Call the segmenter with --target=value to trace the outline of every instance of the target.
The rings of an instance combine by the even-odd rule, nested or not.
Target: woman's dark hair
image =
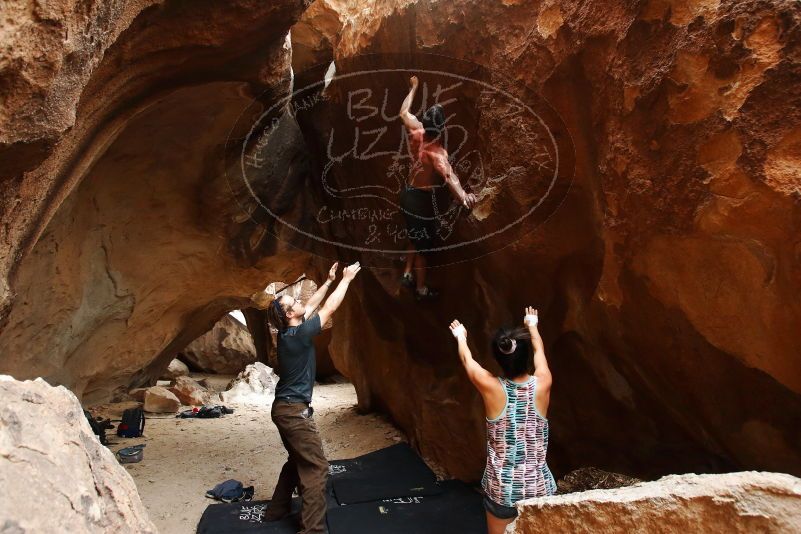
[[[444,128],[446,120],[443,107],[439,104],[435,104],[423,113],[422,121],[421,121],[425,130],[425,137],[428,139],[434,139],[440,135]]]
[[[525,328],[504,328],[498,329],[491,343],[493,355],[500,366],[503,372],[504,377],[510,379],[521,375],[527,372],[530,368],[531,355],[530,334]]]
[[[267,319],[270,324],[280,332],[282,332],[287,329],[288,323],[285,310],[280,301],[281,296],[277,296],[271,303],[267,311]]]

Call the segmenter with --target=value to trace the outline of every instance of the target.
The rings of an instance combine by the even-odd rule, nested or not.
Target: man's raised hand
[[[418,86],[418,80],[417,76],[413,76],[415,75],[411,76],[409,81],[410,83],[410,87],[414,89],[416,89]]]
[[[343,271],[343,279],[350,281],[354,279],[355,275],[359,272],[361,268],[359,262],[353,264],[346,267]]]
[[[335,262],[332,266],[329,271],[328,278],[329,281],[333,282],[336,278],[336,274],[338,267],[338,262]]]
[[[466,340],[467,334],[466,328],[457,320],[454,320],[449,326],[452,334],[457,340],[461,339]]]

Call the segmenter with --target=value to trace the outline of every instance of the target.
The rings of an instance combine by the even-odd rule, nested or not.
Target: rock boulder
[[[181,376],[185,376],[189,374],[189,369],[187,365],[180,360],[176,358],[171,361],[166,370],[161,377],[163,379],[167,379],[171,380]]]
[[[256,362],[250,365],[231,382],[226,390],[220,394],[223,403],[238,404],[253,404],[264,405],[271,404],[278,378],[271,368],[260,362]]]
[[[206,404],[209,400],[209,393],[205,388],[189,377],[182,376],[175,379],[175,384],[167,389],[174,394],[183,405],[192,406],[198,406]]]
[[[193,371],[224,374],[236,374],[244,370],[247,365],[256,361],[256,350],[251,336],[246,327],[226,313],[210,330],[192,342],[179,354],[180,358],[190,366]]]
[[[755,532],[782,534],[801,531],[801,479],[785,474],[761,472],[737,472],[725,474],[701,475],[689,474],[668,476],[658,480],[612,490],[594,490],[529,500],[518,503],[519,516],[506,532],[514,534],[531,534],[545,532],[567,532],[579,534],[603,532],[608,534],[698,532],[717,534],[749,534]]]
[[[148,412],[157,413],[173,413],[177,412],[181,405],[181,401],[169,390],[161,386],[154,386],[147,389],[144,395],[144,410]]]
[[[90,427],[76,396],[64,387],[52,387],[41,379],[21,382],[3,375],[0,379],[0,531],[12,533],[39,532],[102,533],[108,532],[131,533],[156,533],[156,528],[150,520],[138,494],[134,481],[106,446],[102,446]]]

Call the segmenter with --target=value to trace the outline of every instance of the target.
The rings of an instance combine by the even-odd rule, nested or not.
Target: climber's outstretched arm
[[[439,154],[433,158],[433,165],[436,171],[442,176],[449,188],[453,197],[461,203],[465,208],[470,209],[476,204],[477,200],[476,196],[471,193],[466,193],[462,187],[458,177],[453,170],[448,160],[447,153]]]
[[[422,124],[410,111],[414,98],[418,84],[418,80],[416,76],[412,76],[410,79],[410,90],[402,104],[400,112],[400,117],[406,127],[410,131],[418,130],[423,128]]]

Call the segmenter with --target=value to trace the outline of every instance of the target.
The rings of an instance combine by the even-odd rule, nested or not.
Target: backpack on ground
[[[117,427],[117,435],[126,438],[133,438],[142,436],[145,424],[145,418],[143,408],[132,408],[130,409],[126,409],[123,413],[121,422]]]

